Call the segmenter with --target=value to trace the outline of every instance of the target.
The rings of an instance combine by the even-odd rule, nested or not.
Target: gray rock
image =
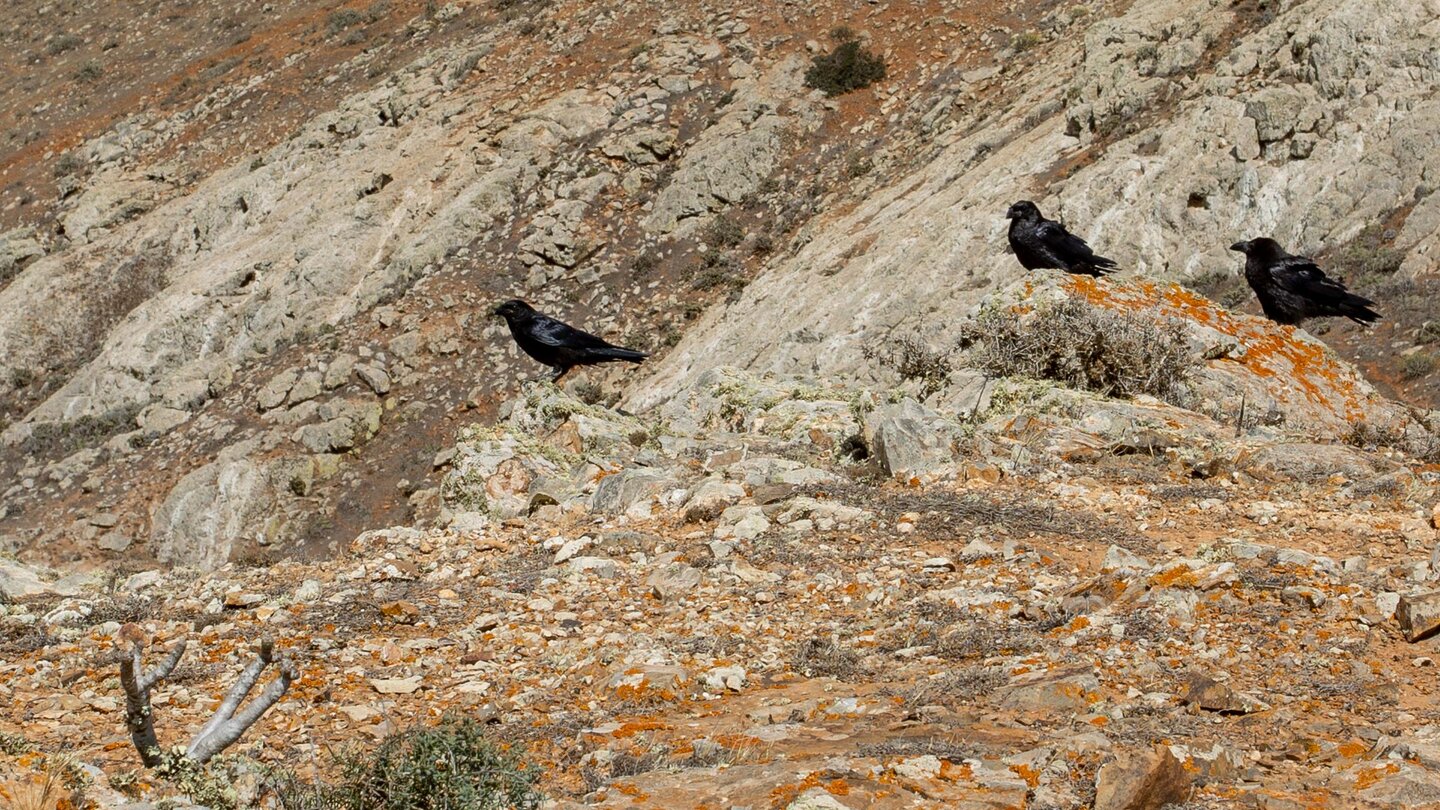
[[[702,578],[698,569],[680,562],[672,562],[661,566],[651,573],[644,582],[650,588],[656,597],[665,602],[670,602],[689,593],[699,586]]]
[[[353,372],[358,359],[354,355],[343,353],[333,358],[326,367],[322,381],[323,387],[327,390],[335,389],[346,384]]]
[[[872,454],[879,460],[883,469],[893,477],[903,479],[932,476],[945,470],[954,459],[952,440],[952,427],[942,417],[911,399],[907,398],[898,403],[882,407],[871,413],[866,420],[866,430]]]
[[[298,369],[287,369],[273,376],[259,391],[256,398],[257,406],[262,410],[274,409],[284,403],[286,398],[299,376]]]
[[[272,513],[276,495],[264,468],[251,458],[242,458],[212,462],[183,477],[169,493],[156,511],[152,524],[151,545],[158,559],[174,564],[209,570],[224,565],[237,545],[244,541],[273,540],[279,528]]]
[[[319,371],[309,370],[300,374],[288,393],[287,403],[292,406],[316,398],[322,391],[323,376]]]
[[[53,587],[40,578],[35,570],[19,564],[0,561],[0,596],[7,600],[11,600],[52,593]]]
[[[385,369],[377,365],[365,363],[356,365],[354,369],[355,374],[376,394],[382,396],[388,393],[391,387],[391,377]]]
[[[114,552],[120,552],[126,550],[131,546],[132,542],[131,538],[126,534],[116,531],[105,532],[98,540],[97,544],[100,548]]]
[[[1402,596],[1398,601],[1395,611],[1395,615],[1401,630],[1407,640],[1412,643],[1423,639],[1440,630],[1440,590],[1426,593]]]

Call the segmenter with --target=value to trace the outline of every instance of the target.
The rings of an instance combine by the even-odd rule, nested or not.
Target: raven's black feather
[[[1309,258],[1290,254],[1272,239],[1264,237],[1235,243],[1230,249],[1246,254],[1245,277],[1256,294],[1266,317],[1278,323],[1293,325],[1314,317],[1346,317],[1358,323],[1371,323],[1380,319],[1380,315],[1370,308],[1375,302],[1349,292],[1341,282],[1330,278]]]

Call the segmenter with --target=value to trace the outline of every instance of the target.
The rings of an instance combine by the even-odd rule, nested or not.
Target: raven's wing
[[[537,315],[530,323],[529,334],[538,342],[551,347],[573,349],[598,349],[611,348],[613,345],[594,335],[570,326],[549,316]]]
[[[1096,255],[1085,241],[1069,232],[1058,222],[1047,220],[1041,224],[1037,231],[1037,235],[1048,251],[1067,265],[1074,265],[1078,264],[1105,267],[1113,266],[1113,261]]]
[[[1348,292],[1343,284],[1330,278],[1310,259],[1300,256],[1288,256],[1271,264],[1268,269],[1270,277],[1279,288],[1317,303],[1338,306],[1345,304],[1371,305],[1375,302]]]

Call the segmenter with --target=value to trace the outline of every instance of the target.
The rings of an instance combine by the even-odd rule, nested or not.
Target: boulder
[[[1160,745],[1147,752],[1124,752],[1100,768],[1096,776],[1096,796],[1093,807],[1097,810],[1156,810],[1167,805],[1184,801],[1188,795],[1191,779],[1184,767],[1167,746]]]

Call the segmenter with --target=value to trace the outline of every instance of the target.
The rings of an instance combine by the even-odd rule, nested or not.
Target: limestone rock
[[[1395,610],[1395,615],[1401,630],[1407,641],[1414,642],[1421,640],[1433,634],[1440,626],[1440,590],[1420,594],[1401,596]]]
[[[1096,795],[1094,806],[1097,810],[1157,810],[1165,805],[1183,801],[1188,794],[1191,778],[1167,746],[1157,746],[1150,752],[1123,752],[1114,760],[1102,766],[1096,775]]]

